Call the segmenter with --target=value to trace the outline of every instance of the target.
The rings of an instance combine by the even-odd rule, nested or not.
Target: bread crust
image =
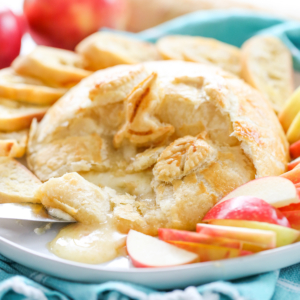
[[[98,32],[89,36],[77,45],[75,51],[84,57],[88,69],[94,71],[113,66],[123,64],[134,64],[146,61],[157,60],[161,59],[161,58],[154,45],[150,43],[131,38],[126,36],[108,32]]]
[[[0,203],[40,203],[40,200],[35,196],[35,192],[41,184],[40,180],[37,178],[27,169],[20,163],[14,159],[9,157],[0,157],[0,162],[1,166],[0,171]]]
[[[26,150],[29,130],[25,129],[17,132],[10,132],[8,133],[4,132],[0,132],[0,156],[4,156],[20,158],[24,155]]]
[[[242,78],[249,84],[261,92],[267,100],[271,102],[273,108],[277,113],[281,111],[285,103],[289,98],[294,90],[292,57],[289,50],[278,38],[269,36],[255,36],[245,42],[242,47]]]
[[[49,108],[48,106],[37,106],[19,102],[0,98],[0,130],[8,132],[17,131],[24,129],[29,128],[33,119],[41,120]]]
[[[70,171],[75,161],[71,152],[64,152],[67,148],[53,146],[62,141],[66,142],[70,139],[79,140],[95,135],[101,138],[101,143],[89,150],[85,151],[75,171],[102,188],[110,187],[119,193],[111,205],[111,211],[119,231],[126,232],[131,228],[151,234],[156,234],[159,227],[168,227],[192,230],[210,208],[225,195],[235,188],[257,177],[279,175],[285,171],[289,157],[286,138],[275,114],[270,105],[260,93],[233,75],[213,66],[179,61],[145,62],[140,66],[117,66],[96,72],[71,90],[50,108],[43,120],[39,124],[34,123],[30,131],[27,159],[29,166],[42,181],[63,175],[58,170]],[[123,100],[104,102],[108,81],[121,83],[137,79],[131,75],[137,67],[142,67],[148,76],[140,77],[134,88],[129,84],[118,84],[115,89],[116,97],[127,94]],[[162,128],[172,128],[172,133],[159,141],[152,138]],[[45,169],[44,151],[50,147],[52,164]],[[112,143],[119,136],[120,131],[126,133],[116,146]],[[141,136],[142,145],[137,144],[138,138],[132,139],[132,134]],[[91,160],[93,153],[99,153],[97,162]],[[89,93],[96,88],[101,98]]]
[[[49,84],[55,87],[68,88],[72,87],[85,77],[89,76],[91,72],[84,69],[84,65],[83,58],[79,55],[71,51],[42,46],[37,46],[31,53],[25,56],[20,56],[15,59],[12,64],[12,68],[18,73],[22,75],[29,76],[40,79]]]
[[[64,94],[68,91],[64,88],[57,88],[48,86],[42,81],[38,79],[26,76],[23,76],[14,72],[13,68],[8,68],[0,70],[0,97],[7,98],[7,99],[23,101],[24,102],[39,105],[48,105],[52,104]]]
[[[164,59],[170,60],[180,60],[215,65],[220,67],[227,71],[239,76],[241,75],[241,56],[240,49],[236,47],[219,41],[215,39],[209,38],[179,35],[171,35],[162,38],[157,41],[156,46],[159,52]]]

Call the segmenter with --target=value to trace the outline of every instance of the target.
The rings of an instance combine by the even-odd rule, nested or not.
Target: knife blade
[[[55,218],[48,214],[47,210],[45,208],[42,204],[36,204],[26,203],[22,204],[18,203],[4,203],[0,205],[0,219],[7,219],[24,220],[33,221],[57,223],[71,223],[77,221],[68,221]]]

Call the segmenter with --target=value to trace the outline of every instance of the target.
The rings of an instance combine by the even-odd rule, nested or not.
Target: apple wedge
[[[276,233],[268,230],[245,228],[234,227],[218,225],[213,225],[209,224],[199,223],[197,226],[197,232],[214,237],[222,237],[240,241],[247,244],[255,245],[263,249],[271,249],[276,247]]]
[[[300,210],[300,202],[298,203],[294,203],[287,206],[285,206],[278,209],[282,212],[287,211],[289,211]]]
[[[288,245],[294,242],[298,239],[300,232],[294,229],[282,226],[267,223],[251,221],[233,220],[211,220],[210,219],[209,224],[215,225],[219,225],[237,227],[249,228],[256,229],[267,230],[272,231],[276,233],[276,247],[279,247]]]
[[[184,250],[153,237],[144,234],[133,230],[130,230],[128,234],[126,242],[127,250],[132,262],[135,267],[144,268],[151,268],[166,267],[182,265],[191,263],[199,261],[199,257],[194,253]]]
[[[300,141],[298,141],[296,142],[291,145],[289,151],[290,149],[290,153],[291,157],[295,159],[299,157],[300,155]]]
[[[300,140],[300,109],[297,114],[293,120],[286,134],[288,142],[292,144]]]
[[[251,196],[241,196],[226,200],[221,203],[214,206],[204,217],[202,221],[206,222],[210,220],[219,219],[243,220],[263,222],[279,225],[287,227],[291,227],[290,226],[289,222],[279,210],[275,208],[265,201],[255,197]]]
[[[300,161],[300,157],[297,158],[289,163],[288,164],[288,171],[290,171],[294,169],[298,164],[299,166]]]
[[[290,180],[293,184],[297,184],[300,183],[300,168],[296,167],[294,169],[285,173],[279,176],[282,178],[284,178]],[[293,203],[292,201],[291,203]],[[288,205],[287,203],[286,205]]]
[[[282,110],[279,114],[279,119],[285,132],[287,132],[292,123],[300,109],[300,88],[298,88],[286,102]]]
[[[242,249],[242,242],[240,241],[222,237],[215,237],[207,235],[200,233],[181,230],[170,229],[166,228],[159,228],[158,233],[159,239],[166,241],[180,241],[194,243],[206,244],[218,246],[223,247],[238,249]]]
[[[180,248],[196,254],[200,257],[200,262],[214,261],[217,260],[233,258],[251,254],[253,253],[249,251],[235,249],[231,248],[215,246],[216,245],[210,245],[195,243],[186,242],[178,241],[169,241],[167,242]]]
[[[288,220],[291,226],[291,228],[298,230],[300,230],[300,210],[293,210],[291,211],[284,211],[282,212]]]
[[[284,173],[283,175],[279,176],[274,176],[259,178],[251,181],[237,188],[223,198],[217,205],[218,205],[224,201],[235,197],[242,196],[252,196],[263,200],[275,207],[279,207],[286,206],[292,203],[296,203],[300,201],[295,187],[291,182],[290,178],[283,178]],[[299,171],[299,182],[300,180],[300,168]],[[294,171],[295,170],[285,173],[286,174]]]

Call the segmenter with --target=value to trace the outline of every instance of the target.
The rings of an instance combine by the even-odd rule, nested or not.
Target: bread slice
[[[292,57],[287,47],[276,37],[262,36],[256,36],[246,41],[242,47],[242,77],[245,81],[258,90],[271,102],[274,110],[278,113],[283,108],[284,104],[289,98],[294,90],[293,83],[293,76]]]
[[[25,153],[28,139],[28,135],[29,129],[19,131],[15,132],[0,132],[0,156],[18,157],[22,157]]]
[[[209,38],[186,36],[175,35],[173,36],[167,36],[159,39],[156,45],[159,52],[165,60],[182,60],[207,64],[210,64],[218,66],[240,77],[241,67],[241,56],[240,51],[237,47]]]
[[[37,106],[29,104],[19,102],[6,99],[0,98],[0,130],[8,132],[17,131],[24,129],[29,128],[33,119],[41,120],[49,108],[49,106]]]
[[[31,53],[25,56],[20,56],[16,58],[12,64],[13,69],[18,73],[22,75],[35,77],[45,82],[50,85],[61,87],[69,88],[73,86],[83,79],[91,74],[91,72],[83,69],[83,60],[81,56],[71,51],[65,50],[42,46],[37,46]]]
[[[20,163],[13,158],[5,157],[0,157],[0,203],[21,203],[25,202],[34,203],[40,203],[39,199],[35,195],[36,190],[40,187],[41,183],[33,174]]]
[[[48,86],[42,81],[38,79],[27,76],[23,76],[18,74],[11,68],[6,68],[1,70],[0,71],[0,97],[7,98],[14,100],[17,100],[33,104],[44,105],[48,105],[52,104],[68,91],[64,88],[57,88]]]
[[[77,45],[75,51],[80,54],[85,58],[88,68],[89,69],[94,71],[105,68],[121,64],[133,64],[146,61],[160,60],[161,58],[153,44],[146,42],[108,32],[97,32],[88,37]]]

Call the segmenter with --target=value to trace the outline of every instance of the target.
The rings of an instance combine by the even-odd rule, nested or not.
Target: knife
[[[45,208],[42,204],[34,204],[28,203],[24,204],[16,203],[5,203],[0,205],[0,219],[5,219],[24,220],[33,221],[57,223],[69,223],[76,222],[75,220],[73,221],[68,220],[68,221],[60,219],[55,218],[48,214],[47,210]]]

